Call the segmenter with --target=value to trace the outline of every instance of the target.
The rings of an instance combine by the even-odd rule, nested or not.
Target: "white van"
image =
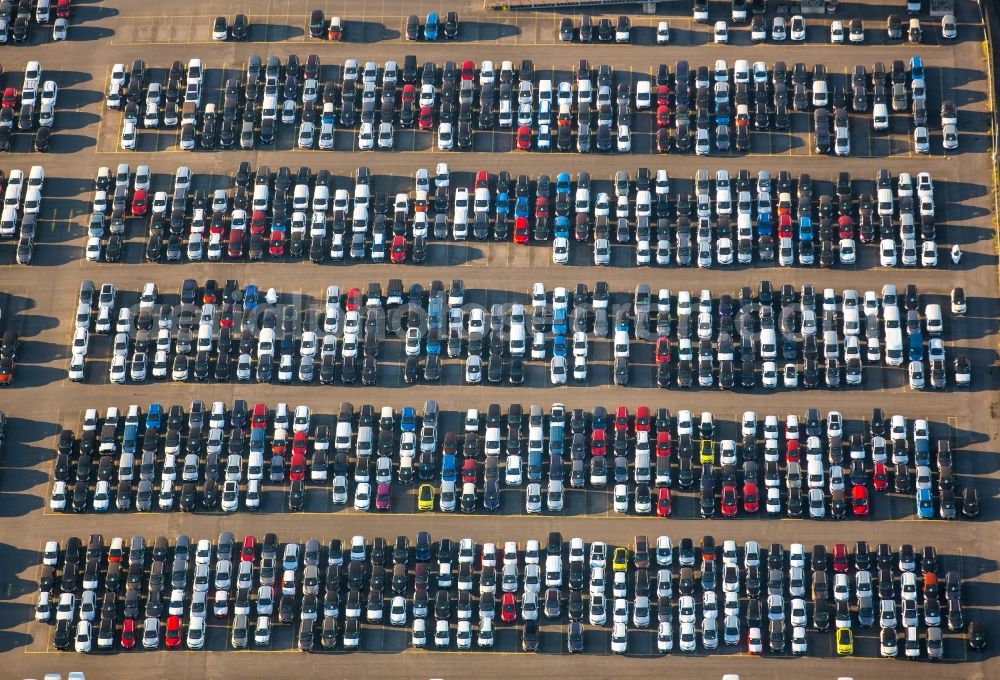
[[[521,357],[525,354],[526,348],[526,335],[525,328],[520,325],[513,325],[510,329],[509,351],[512,356]]]
[[[349,453],[351,445],[352,426],[350,421],[342,421],[337,423],[334,441],[334,447],[336,452],[341,453]]]
[[[941,335],[943,331],[943,320],[941,306],[938,304],[928,304],[925,309],[925,322],[927,333],[933,337],[937,337]]]
[[[368,230],[368,213],[367,206],[363,204],[361,205],[355,203],[352,215],[352,233],[366,233]]]
[[[886,363],[890,366],[902,366],[904,359],[904,353],[902,331],[898,326],[894,328],[887,328],[885,340],[886,349],[885,354]]]
[[[247,468],[247,480],[260,480],[263,478],[264,470],[264,466],[263,453],[260,451],[250,451]]]
[[[277,96],[272,94],[273,95],[265,95],[263,101],[261,113],[262,120],[276,120],[278,115],[278,103]]]
[[[254,211],[267,211],[269,204],[269,187],[264,184],[259,184],[254,187],[252,206]]]
[[[614,336],[614,357],[617,358],[623,357],[627,358],[629,356],[630,340],[627,331],[616,330]]]
[[[894,211],[894,201],[891,189],[886,188],[878,190],[877,199],[877,208],[879,216],[892,216]]]
[[[808,461],[807,483],[809,489],[823,489],[825,485],[825,475],[822,461],[817,459],[813,459]]]
[[[873,126],[876,131],[881,131],[889,129],[888,107],[885,103],[875,103],[873,106]]]
[[[539,81],[538,92],[538,98],[539,104],[544,101],[548,101],[551,108],[553,96],[552,81],[549,79],[544,79]]]
[[[558,588],[562,586],[563,579],[562,572],[562,561],[560,555],[549,555],[546,557],[544,578],[546,587],[554,587]]]
[[[134,454],[126,452],[123,452],[120,457],[118,475],[119,481],[132,481],[134,476],[134,469],[135,465]]]
[[[760,336],[760,351],[761,359],[765,361],[772,361],[776,359],[777,355],[777,344],[776,333],[774,329],[762,329]]]

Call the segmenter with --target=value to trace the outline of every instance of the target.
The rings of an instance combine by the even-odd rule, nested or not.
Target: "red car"
[[[536,220],[548,218],[549,214],[549,207],[548,198],[541,196],[536,198],[535,209],[535,216]]]
[[[401,99],[403,103],[413,103],[416,98],[416,92],[415,88],[413,84],[408,83],[403,86],[402,92]]]
[[[254,535],[247,535],[244,539],[241,554],[241,561],[248,562],[253,562],[256,555],[256,543]]]
[[[251,417],[251,429],[265,429],[267,425],[268,413],[267,406],[263,403],[256,403],[253,409]]]
[[[852,488],[852,504],[853,512],[856,517],[865,517],[869,515],[870,510],[868,489],[864,486],[858,485]]]
[[[669,432],[665,431],[661,431],[657,433],[656,450],[656,456],[670,456],[672,452],[672,440]]]
[[[181,626],[180,617],[176,615],[170,615],[167,620],[165,636],[166,648],[178,648],[181,644]]]
[[[795,462],[800,462],[801,455],[799,443],[799,440],[795,439],[786,440],[786,463]]]
[[[284,255],[285,247],[285,235],[282,230],[272,229],[269,240],[269,244],[268,251],[270,256],[275,257],[281,257]]]
[[[56,8],[56,14],[57,18],[69,18],[71,11],[71,0],[58,0]]]
[[[2,108],[15,108],[17,101],[17,90],[12,87],[8,87],[3,91]]]
[[[526,218],[522,217],[515,218],[513,233],[513,239],[515,244],[527,244],[529,239],[528,223]]]
[[[649,406],[638,406],[637,408],[633,426],[636,433],[637,432],[649,432],[651,428],[651,416]]]
[[[255,210],[252,214],[250,225],[250,234],[264,234],[267,226],[267,221],[265,212],[261,210]]]
[[[669,107],[670,101],[670,96],[669,87],[666,85],[659,85],[656,92],[657,100],[657,106]]]
[[[135,622],[133,618],[126,618],[123,622],[122,630],[120,640],[121,647],[124,649],[130,649],[134,648],[136,643]]]
[[[376,494],[375,503],[376,509],[382,511],[389,511],[391,508],[391,495],[390,491],[391,487],[388,483],[382,483],[378,485]]]
[[[738,509],[737,495],[735,486],[728,484],[722,487],[721,500],[721,509],[723,517],[735,517]]]
[[[852,218],[847,215],[841,215],[838,220],[839,238],[844,239],[854,238],[854,227]]]
[[[407,254],[405,238],[401,235],[397,235],[393,237],[390,248],[390,259],[393,264],[401,264],[405,263]]]
[[[282,429],[280,434],[276,434],[272,440],[271,447],[272,451],[272,455],[279,455],[284,456],[287,452],[287,440]]]
[[[517,613],[516,602],[514,594],[506,591],[503,595],[501,603],[501,620],[505,623],[514,623],[517,618]]]
[[[476,483],[477,479],[476,461],[471,458],[467,458],[463,463],[461,475],[463,484],[466,483]]]
[[[481,170],[476,173],[474,185],[474,189],[485,188],[489,189],[489,176],[488,172],[484,170]]]
[[[301,431],[293,433],[292,450],[293,456],[298,455],[305,456],[307,449],[308,436],[306,432]]]
[[[669,363],[671,358],[671,344],[668,337],[662,336],[657,339],[655,350],[655,357],[656,363]]]
[[[885,491],[888,487],[888,477],[885,464],[881,462],[875,462],[873,470],[873,480],[875,491]]]
[[[243,257],[244,244],[244,231],[240,229],[230,231],[230,236],[228,248],[228,256],[232,259],[237,259]]]
[[[234,321],[234,313],[232,305],[227,303],[223,307],[220,318],[220,328],[232,328]]]
[[[791,216],[788,214],[783,214],[779,216],[778,225],[778,238],[793,238]]]
[[[623,406],[619,406],[616,410],[614,420],[614,428],[616,431],[627,432],[629,421],[629,416],[627,407]]]
[[[656,514],[660,517],[670,517],[672,506],[671,496],[669,488],[659,488],[658,493],[656,507]]]
[[[289,477],[290,481],[297,481],[304,480],[305,474],[305,467],[306,463],[305,456],[301,454],[293,454],[290,462]]]
[[[520,126],[517,131],[516,136],[516,143],[518,150],[526,151],[531,149],[531,129],[527,126]]]
[[[135,191],[131,205],[131,213],[135,216],[145,216],[147,209],[147,191],[143,189],[139,189]]]
[[[838,543],[833,546],[832,557],[834,573],[847,573],[849,568],[848,559],[848,553],[847,546],[842,543]]]
[[[667,128],[671,125],[669,110],[667,106],[661,105],[657,107],[656,117],[657,128]]]
[[[469,81],[474,80],[476,68],[474,62],[470,60],[465,60],[462,65],[461,70],[461,81]]]
[[[362,305],[362,294],[360,289],[355,287],[350,289],[348,292],[346,300],[346,311],[359,311]]]
[[[604,430],[599,428],[593,430],[591,440],[591,453],[595,456],[605,456],[607,452],[607,445],[606,434]]]
[[[420,130],[432,130],[434,126],[434,117],[433,108],[429,106],[424,106],[420,108],[418,119],[418,126]]]
[[[759,503],[758,488],[756,484],[752,482],[746,482],[743,487],[743,502],[744,512],[749,513],[757,513],[759,510]]]

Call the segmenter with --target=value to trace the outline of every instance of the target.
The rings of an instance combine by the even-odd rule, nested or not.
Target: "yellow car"
[[[433,487],[429,484],[423,484],[419,487],[417,496],[418,500],[418,511],[432,511],[434,506],[434,492]]]
[[[714,440],[702,439],[700,442],[700,464],[715,464],[715,455]]]
[[[614,572],[623,572],[627,571],[628,559],[628,549],[624,547],[618,547],[614,549],[612,564]]]
[[[837,654],[841,656],[849,656],[853,655],[854,648],[853,643],[853,634],[851,628],[838,628],[836,632],[836,636]]]

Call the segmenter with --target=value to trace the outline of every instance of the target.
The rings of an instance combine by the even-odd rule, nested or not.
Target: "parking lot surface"
[[[15,242],[0,242],[0,325],[22,337],[16,379],[0,396],[7,423],[0,466],[0,591],[0,659],[11,678],[81,670],[95,678],[139,675],[227,678],[239,674],[307,677],[332,664],[343,678],[387,674],[417,678],[562,676],[631,678],[666,672],[714,678],[731,671],[751,680],[807,672],[817,677],[984,679],[1000,676],[995,650],[1000,636],[1000,547],[996,541],[998,473],[997,321],[1000,317],[987,79],[984,34],[976,2],[956,0],[959,39],[943,43],[936,20],[923,15],[924,44],[887,43],[883,24],[888,13],[904,14],[901,1],[841,5],[836,16],[807,16],[807,42],[751,45],[748,26],[730,27],[730,45],[712,46],[710,26],[691,21],[689,8],[660,3],[658,16],[638,15],[634,6],[604,8],[603,16],[631,13],[634,44],[622,46],[558,42],[559,12],[484,12],[479,1],[462,4],[460,39],[434,44],[404,40],[405,15],[453,9],[428,2],[265,0],[245,9],[251,25],[246,43],[212,41],[212,19],[241,10],[230,0],[160,3],[76,1],[69,41],[54,44],[33,33],[28,47],[4,49],[5,85],[19,87],[23,62],[37,58],[62,90],[50,152],[33,154],[27,137],[16,136],[2,170],[44,164],[47,176],[32,265],[15,263]],[[637,533],[769,543],[933,545],[964,581],[966,620],[983,621],[992,637],[986,652],[970,651],[963,634],[945,634],[943,663],[879,659],[874,633],[859,635],[854,658],[837,658],[832,634],[817,635],[806,659],[755,657],[727,651],[658,656],[654,630],[637,633],[625,658],[607,654],[608,635],[588,632],[586,655],[568,655],[566,619],[543,626],[538,656],[521,652],[519,634],[500,625],[495,651],[423,651],[410,648],[402,629],[365,624],[360,651],[328,659],[298,652],[293,627],[276,625],[269,649],[230,650],[225,623],[210,626],[208,650],[123,651],[86,655],[54,650],[51,626],[32,620],[41,554],[46,541],[86,535],[215,537],[223,530],[242,535],[274,532],[284,541],[406,534],[492,542],[542,540],[551,531],[626,546]],[[731,431],[746,410],[782,416],[814,407],[859,423],[876,408],[930,421],[934,439],[950,440],[959,484],[977,487],[983,507],[977,520],[916,520],[911,493],[877,498],[871,518],[835,521],[741,516],[732,520],[697,518],[697,499],[680,492],[670,519],[613,513],[607,491],[570,492],[562,514],[525,515],[522,491],[505,491],[501,514],[417,513],[412,489],[400,494],[392,516],[330,510],[328,489],[306,497],[304,512],[289,513],[283,487],[266,487],[260,512],[61,514],[48,510],[57,440],[62,428],[79,429],[84,409],[157,402],[165,405],[238,400],[311,405],[315,413],[334,414],[342,401],[400,408],[436,399],[452,427],[469,406],[565,403],[566,409],[641,405],[712,412]],[[600,347],[586,385],[551,386],[542,366],[531,366],[524,386],[462,385],[460,362],[449,365],[442,385],[404,385],[399,364],[383,366],[378,386],[185,383],[110,384],[102,344],[85,383],[67,380],[77,289],[84,278],[136,293],[149,280],[171,295],[188,279],[235,279],[319,306],[328,284],[349,288],[400,277],[406,286],[461,278],[477,303],[528,303],[534,281],[551,288],[606,280],[613,291],[630,294],[637,285],[730,294],[760,281],[879,292],[884,284],[917,284],[923,301],[947,304],[949,290],[962,285],[969,296],[966,316],[946,319],[945,343],[972,361],[972,389],[910,390],[904,369],[865,365],[865,382],[858,388],[729,392],[712,389],[656,389],[649,351],[633,369],[633,386],[615,387],[607,346]],[[180,164],[192,168],[198,189],[229,188],[241,160],[258,166],[329,169],[338,188],[349,188],[357,166],[370,167],[379,192],[409,191],[415,171],[445,161],[466,186],[478,170],[530,175],[587,172],[607,190],[615,170],[666,169],[686,193],[697,169],[803,174],[830,185],[842,169],[870,186],[880,169],[934,175],[941,265],[936,269],[878,267],[877,245],[860,247],[857,266],[828,269],[755,264],[728,269],[633,268],[631,251],[615,245],[610,267],[591,267],[588,246],[574,252],[569,265],[553,265],[548,244],[477,241],[431,243],[427,264],[325,264],[285,261],[155,264],[144,262],[145,229],[130,225],[121,263],[85,262],[86,228],[97,167],[148,164],[163,187]],[[249,55],[305,56],[318,53],[331,78],[347,58],[382,62],[416,53],[419,61],[532,59],[537,72],[568,80],[581,57],[634,81],[680,59],[711,66],[717,58],[820,63],[846,83],[854,65],[922,56],[928,72],[928,108],[934,121],[941,99],[952,98],[960,110],[961,144],[955,153],[942,152],[940,124],[931,124],[932,153],[916,154],[909,115],[893,115],[888,133],[873,134],[867,116],[851,116],[852,156],[841,158],[814,153],[808,113],[793,114],[791,131],[754,133],[749,154],[657,154],[648,119],[638,124],[631,154],[516,152],[510,130],[476,131],[473,152],[437,152],[430,132],[401,131],[392,152],[357,152],[355,132],[338,129],[334,151],[297,150],[292,127],[280,128],[274,145],[249,151],[180,152],[176,129],[140,130],[138,151],[120,150],[121,113],[103,106],[112,65],[141,58],[162,74],[173,60],[203,59],[210,93],[243,72]],[[343,43],[310,39],[308,13],[317,7],[347,22]],[[828,22],[857,16],[865,20],[866,46],[829,45]],[[655,45],[656,23],[670,20],[671,45]],[[956,266],[944,254],[956,243],[966,253]],[[728,3],[712,3],[712,20],[728,13]]]

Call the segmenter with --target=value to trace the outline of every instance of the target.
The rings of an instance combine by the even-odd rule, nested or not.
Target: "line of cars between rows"
[[[776,416],[744,412],[737,438],[724,438],[712,412],[677,412],[640,406],[633,415],[626,407],[566,410],[562,403],[553,404],[547,417],[540,405],[511,404],[504,416],[498,403],[465,412],[461,429],[445,431],[436,402],[427,402],[420,417],[414,407],[380,409],[343,402],[334,425],[317,424],[309,406],[255,404],[251,410],[239,399],[228,414],[223,401],[207,406],[196,399],[186,417],[182,407],[151,404],[144,417],[139,405],[130,405],[123,420],[116,406],[100,418],[96,408],[85,411],[81,436],[64,429],[57,442],[50,510],[117,511],[180,511],[259,509],[265,482],[286,490],[289,510],[303,510],[307,489],[321,489],[337,509],[352,501],[355,512],[391,512],[416,481],[415,510],[468,513],[501,511],[501,492],[524,489],[525,513],[563,513],[571,489],[608,489],[614,513],[672,517],[672,491],[697,491],[699,513],[703,518],[758,515],[840,519],[869,517],[873,499],[890,493],[914,495],[916,517],[928,518],[957,519],[959,497],[963,516],[976,517],[980,498],[973,483],[959,488],[954,474],[955,456],[948,438],[932,440],[929,421],[872,411],[865,434],[847,434],[842,413],[808,408],[803,419],[789,414],[782,425]]]
[[[410,647],[492,649],[505,630],[516,631],[522,650],[537,653],[544,630],[560,623],[560,641],[571,654],[597,650],[625,654],[639,633],[655,631],[655,650],[660,653],[726,650],[760,654],[801,656],[832,631],[837,656],[854,655],[854,634],[864,635],[878,623],[878,647],[881,657],[938,660],[944,657],[943,625],[952,633],[966,633],[970,649],[985,649],[987,632],[980,622],[964,623],[961,573],[945,567],[935,548],[856,542],[853,552],[846,544],[812,546],[772,543],[765,550],[759,543],[682,538],[676,547],[669,536],[636,536],[632,547],[589,543],[576,536],[564,544],[560,532],[550,532],[547,542],[527,540],[523,552],[517,542],[435,541],[423,530],[411,547],[409,537],[339,540],[280,543],[273,533],[236,542],[231,532],[221,532],[218,542],[179,535],[171,545],[163,535],[148,543],[143,536],[113,537],[107,550],[101,534],[92,534],[86,545],[77,537],[45,544],[35,620],[55,623],[54,648],[86,653],[112,649],[204,648],[214,620],[233,620],[226,628],[232,648],[271,647],[273,626],[292,624],[297,646],[302,651],[322,650],[361,650],[365,624],[409,631]]]

